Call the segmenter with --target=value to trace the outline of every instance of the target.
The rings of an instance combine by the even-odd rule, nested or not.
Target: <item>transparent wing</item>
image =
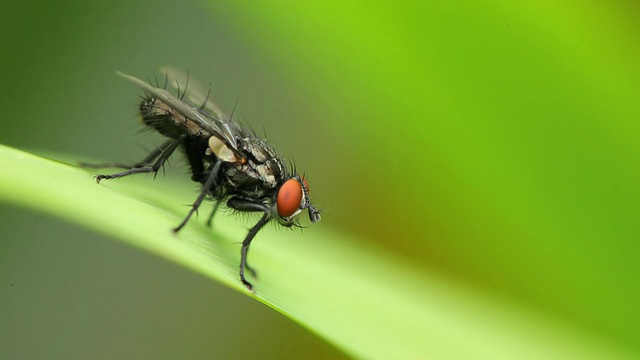
[[[185,91],[186,84],[188,84],[188,88],[186,90],[186,99],[192,104],[206,110],[210,114],[225,122],[229,122],[229,118],[209,97],[211,87],[206,88],[196,81],[189,77],[188,73],[182,70],[169,66],[164,66],[160,68],[160,73],[165,74],[169,79],[173,79],[169,83],[173,88],[178,89],[178,85],[184,87],[178,90]]]
[[[135,77],[116,71],[116,73],[139,87],[147,94],[168,105],[199,125],[203,129],[209,132],[222,141],[236,153],[238,153],[235,137],[235,127],[224,118],[220,118],[218,113],[210,115],[202,113],[196,108],[190,105],[164,89],[155,87]]]

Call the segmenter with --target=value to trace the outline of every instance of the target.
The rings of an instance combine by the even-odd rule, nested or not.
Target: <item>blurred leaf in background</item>
[[[214,98],[223,109],[230,109],[238,98],[238,118],[266,131],[271,142],[307,172],[315,199],[326,209],[322,226],[338,227],[364,240],[361,246],[383,249],[442,277],[505,296],[518,304],[545,312],[549,317],[632,350],[640,352],[639,276],[640,156],[639,138],[640,94],[640,7],[632,1],[536,1],[525,3],[480,0],[461,2],[224,2],[185,3],[178,5],[143,2],[14,4],[3,23],[3,119],[0,123],[0,143],[48,154],[58,152],[105,160],[136,161],[156,137],[136,135],[135,104],[137,91],[112,74],[116,68],[143,78],[165,64],[187,69],[203,83],[212,82]],[[29,247],[27,240],[18,241],[15,233],[24,233],[24,221],[9,221],[3,229],[15,246]],[[37,262],[16,268],[37,269]],[[172,167],[182,172],[178,161]]]
[[[639,342],[638,290],[640,225],[639,184],[640,76],[640,36],[637,5],[628,1],[606,2],[539,1],[516,5],[509,2],[464,2],[381,3],[355,2],[316,5],[289,3],[287,7],[247,6],[237,11],[238,16],[251,16],[258,28],[275,28],[274,33],[260,33],[260,43],[300,86],[307,85],[313,93],[298,91],[299,103],[313,99],[317,110],[313,119],[331,139],[310,145],[338,168],[323,172],[323,189],[332,191],[319,197],[333,205],[326,218],[335,215],[333,222],[374,239],[436,271],[505,293],[556,316],[635,348]]]

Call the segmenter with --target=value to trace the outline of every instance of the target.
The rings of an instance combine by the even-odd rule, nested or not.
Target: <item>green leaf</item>
[[[250,259],[260,276],[254,280],[256,294],[249,293],[238,280],[239,243],[247,230],[225,214],[217,215],[213,230],[205,227],[203,215],[199,221],[192,220],[177,236],[171,230],[187,212],[184,206],[194,199],[196,186],[169,180],[152,182],[149,176],[138,176],[96,184],[87,170],[56,161],[0,145],[0,201],[41,211],[107,235],[112,238],[161,256],[255,298],[316,333],[351,355],[364,358],[437,358],[441,359],[472,358],[564,359],[569,358],[622,358],[630,355],[604,342],[498,298],[418,270],[411,262],[396,258],[378,249],[360,246],[365,242],[330,229],[330,215],[321,223],[302,232],[279,231],[273,226],[261,232],[254,243]]]

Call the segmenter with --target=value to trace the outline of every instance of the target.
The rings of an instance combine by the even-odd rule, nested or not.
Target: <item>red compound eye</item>
[[[279,216],[284,217],[288,217],[294,214],[298,210],[300,206],[302,201],[303,193],[301,185],[299,181],[295,179],[289,179],[282,185],[278,193],[277,198],[277,209]]]

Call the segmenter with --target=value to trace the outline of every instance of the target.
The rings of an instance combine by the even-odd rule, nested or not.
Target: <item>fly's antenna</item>
[[[165,71],[165,77],[164,82],[163,89],[166,90],[168,85],[168,73],[169,72]]]

